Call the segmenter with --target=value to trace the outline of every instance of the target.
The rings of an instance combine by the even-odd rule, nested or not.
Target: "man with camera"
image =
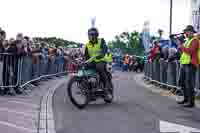
[[[179,104],[183,104],[185,108],[186,107],[187,107],[191,108],[195,106],[195,101],[194,86],[193,81],[195,81],[195,73],[196,69],[198,66],[198,54],[197,54],[199,47],[199,42],[198,38],[194,37],[194,33],[196,33],[193,27],[194,26],[189,25],[184,29],[184,33],[185,35],[187,40],[186,40],[185,44],[182,44],[182,41],[178,40],[177,41],[179,45],[178,46],[178,47],[181,52],[180,65],[181,63],[179,79],[179,84],[182,88],[184,93],[184,100],[180,102],[177,103]]]

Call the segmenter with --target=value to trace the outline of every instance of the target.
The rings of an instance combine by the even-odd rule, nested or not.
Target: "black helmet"
[[[92,31],[96,33],[97,36],[99,36],[99,33],[97,28],[91,28],[88,30],[88,34]]]

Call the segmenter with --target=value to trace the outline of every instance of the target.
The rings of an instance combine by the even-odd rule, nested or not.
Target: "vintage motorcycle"
[[[97,57],[94,57],[90,59],[81,64],[79,69],[77,73],[73,75],[68,84],[68,89],[67,87],[68,93],[68,97],[69,95],[70,100],[77,108],[82,109],[86,107],[90,102],[95,101],[99,98],[103,98],[106,103],[112,103],[114,97],[113,94],[112,74],[112,68],[110,64],[107,64],[106,67],[108,78],[109,76],[110,86],[106,93],[104,87],[104,85],[99,75],[95,70],[87,68],[87,64],[95,59]],[[76,85],[76,88],[73,87]]]

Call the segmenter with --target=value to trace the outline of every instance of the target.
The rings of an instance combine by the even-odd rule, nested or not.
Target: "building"
[[[191,13],[190,18],[190,23],[194,26],[197,31],[200,31],[200,0],[189,0],[191,1],[190,6],[190,15]]]

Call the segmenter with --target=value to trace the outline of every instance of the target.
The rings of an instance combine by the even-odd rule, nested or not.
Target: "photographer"
[[[184,94],[184,100],[180,102],[177,103],[179,104],[184,104],[184,107],[190,107],[190,108],[195,106],[194,85],[193,87],[193,81],[195,81],[194,77],[196,69],[198,66],[198,61],[197,52],[199,47],[199,43],[198,38],[194,37],[195,30],[194,30],[193,26],[189,25],[184,30],[185,37],[186,35],[187,40],[183,46],[182,42],[179,40],[177,40],[178,44],[178,47],[181,52],[180,64],[181,64],[180,70],[179,85],[183,88]]]

